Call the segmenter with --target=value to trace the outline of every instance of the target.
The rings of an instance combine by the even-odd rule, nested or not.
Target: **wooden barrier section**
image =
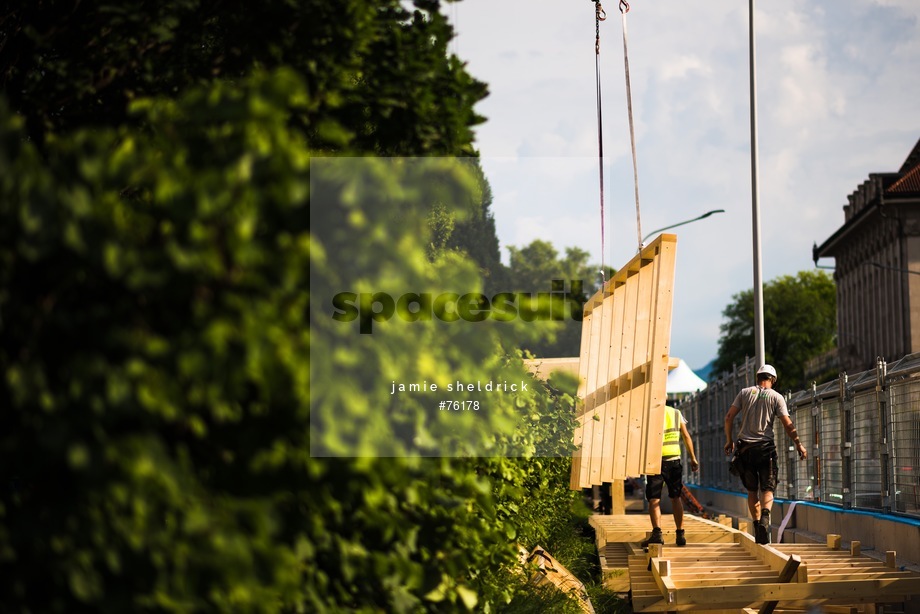
[[[659,236],[620,270],[585,304],[579,362],[579,396],[582,400],[576,431],[570,487],[575,490],[634,476],[659,473],[660,467],[669,355],[677,235],[664,234]]]

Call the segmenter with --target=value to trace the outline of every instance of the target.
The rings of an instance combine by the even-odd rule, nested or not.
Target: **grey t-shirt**
[[[784,396],[772,389],[753,386],[741,390],[731,405],[740,408],[741,426],[738,438],[744,441],[774,441],[773,425],[776,415],[789,416]]]

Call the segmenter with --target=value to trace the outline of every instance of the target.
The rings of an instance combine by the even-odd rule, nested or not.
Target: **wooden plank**
[[[679,561],[681,565],[697,565],[702,567],[709,566],[717,566],[721,568],[735,571],[749,569],[753,567],[763,565],[750,557],[741,557],[735,556],[728,558],[711,557],[691,557],[676,559],[673,560]],[[777,576],[776,571],[768,566],[762,567],[770,570],[774,578]]]
[[[612,326],[612,298],[604,297],[600,307],[593,312],[600,322],[597,332],[597,352],[596,359],[592,362],[596,365],[594,403],[594,413],[596,420],[593,430],[592,450],[589,474],[589,480],[591,485],[599,485],[603,483],[601,468],[605,454],[605,450],[603,446],[605,435],[607,405],[607,388],[602,385],[605,380],[607,373],[609,339]]]
[[[591,321],[590,312],[583,312],[582,328],[579,359],[579,385],[577,393],[580,403],[575,413],[580,416],[586,411],[584,406],[587,388],[587,373],[590,360],[589,353]],[[575,449],[573,453],[573,460],[571,465],[570,484],[570,490],[579,490],[581,481],[580,474],[583,438],[583,428],[579,419],[579,423],[575,430],[574,437]]]
[[[814,563],[820,565],[834,565],[838,564],[845,565],[851,565],[856,563],[869,561],[874,559],[869,559],[865,557],[853,557],[848,554],[845,556],[831,556],[803,554],[800,552],[791,552],[788,554],[797,554],[802,557],[810,563]]]
[[[591,314],[591,320],[587,374],[587,395],[585,399],[585,413],[583,423],[583,446],[581,458],[580,477],[580,488],[590,488],[593,484],[591,480],[591,469],[595,462],[595,456],[598,452],[593,447],[595,426],[600,427],[594,417],[597,394],[597,364],[601,341],[600,337],[602,320],[602,314],[595,308]],[[597,294],[589,300],[593,302],[597,301]]]
[[[678,592],[694,588],[748,586],[757,586],[765,584],[771,580],[775,580],[775,574],[771,574],[770,578],[766,579],[761,577],[750,577],[740,574],[730,578],[722,578],[714,580],[710,579],[689,579],[679,578],[672,576],[671,577]]]
[[[638,408],[633,406],[633,390],[641,373],[634,370],[637,366],[635,350],[635,330],[639,314],[638,279],[638,269],[631,269],[626,280],[626,299],[623,330],[621,341],[621,372],[623,373],[618,380],[618,386],[622,389],[618,398],[619,419],[621,423],[618,438],[621,448],[621,454],[625,462],[625,477],[640,475],[636,470],[640,461],[629,456],[635,453],[632,446],[641,434],[641,416]],[[637,433],[631,433],[632,429],[637,429]]]
[[[650,430],[646,437],[647,446],[645,473],[650,474],[660,472],[660,458],[663,441],[663,427],[670,345],[670,339],[673,304],[673,290],[676,265],[676,236],[671,240],[664,240],[656,247],[657,275],[653,289],[656,294],[654,316],[652,320],[651,343],[649,354],[649,389],[646,403],[649,413],[648,422]],[[661,431],[651,428],[657,424],[661,424]]]
[[[820,562],[808,561],[812,566],[815,573],[822,571],[844,570],[877,569],[889,569],[881,562],[867,558],[863,558],[858,560],[852,560],[845,562]]]
[[[579,385],[577,394],[580,399],[585,400],[588,392],[587,383],[587,376],[590,360],[590,333],[593,320],[593,316],[590,312],[584,311],[581,329],[581,336],[579,358]],[[584,413],[585,407],[583,404],[579,413]]]
[[[875,570],[877,571],[855,573],[838,571],[838,572],[825,573],[815,572],[810,575],[809,581],[813,582],[851,580],[862,580],[881,579],[902,578],[909,579],[918,577],[914,573],[907,571],[902,572],[886,570]]]
[[[617,470],[615,459],[616,448],[619,444],[617,437],[620,429],[618,422],[618,408],[616,398],[619,394],[617,390],[609,387],[609,383],[616,380],[621,372],[621,345],[626,288],[624,282],[613,282],[613,292],[610,298],[613,304],[612,320],[607,348],[608,360],[607,370],[603,381],[608,384],[608,400],[606,410],[606,423],[604,429],[604,456],[601,473],[603,481],[610,481],[623,478],[625,470],[625,460]]]
[[[677,586],[681,588],[687,587],[689,582],[698,582],[702,585],[727,585],[741,582],[762,584],[773,582],[777,575],[770,569],[752,570],[739,565],[719,572],[714,571],[691,573],[686,571],[672,570],[671,576]]]
[[[573,437],[573,441],[575,448],[571,465],[569,490],[580,490],[580,473],[583,437],[583,416],[576,417],[577,423]]]
[[[627,433],[627,473],[632,476],[637,476],[646,472],[645,468],[648,449],[648,441],[652,433],[663,427],[663,413],[661,426],[652,424],[649,420],[648,409],[646,402],[646,393],[649,375],[648,367],[650,319],[653,307],[650,296],[655,278],[656,268],[652,259],[640,258],[637,264],[636,311],[632,342],[632,366],[639,369],[634,379],[634,388],[629,392],[630,416],[629,429]]]
[[[775,583],[752,586],[740,586],[697,588],[690,588],[676,592],[675,606],[708,606],[731,604],[741,607],[762,601],[817,600],[828,599],[856,601],[862,599],[874,599],[880,596],[906,596],[920,593],[920,580],[888,579],[856,580],[811,583]]]

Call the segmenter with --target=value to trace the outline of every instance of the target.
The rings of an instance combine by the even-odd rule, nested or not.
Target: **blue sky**
[[[811,245],[825,241],[843,222],[842,205],[869,173],[897,170],[920,136],[920,3],[916,0],[776,0],[756,3],[760,191],[763,280],[812,269]],[[698,370],[716,355],[722,311],[736,293],[752,287],[753,273],[748,50],[748,1],[634,0],[627,18],[634,117],[636,121],[642,234],[720,208],[726,212],[672,231],[679,235],[671,352]],[[464,0],[445,8],[460,33],[451,46],[475,77],[489,84],[490,94],[476,109],[489,120],[477,129],[477,145],[494,192],[493,210],[505,260],[508,245],[522,246],[537,238],[551,241],[560,252],[567,246],[580,246],[601,262],[595,90],[594,3],[588,0],[525,2],[518,0]],[[638,242],[626,106],[621,17],[615,1],[603,3],[609,18],[600,25],[605,165],[606,263],[618,268],[635,254]]]

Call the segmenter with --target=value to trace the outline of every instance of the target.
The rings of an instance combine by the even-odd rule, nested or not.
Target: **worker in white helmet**
[[[732,464],[748,492],[748,505],[754,523],[755,539],[758,544],[769,544],[771,540],[771,524],[770,517],[778,475],[777,456],[773,428],[775,418],[779,418],[787,434],[793,440],[801,460],[807,458],[807,452],[798,435],[790,416],[783,396],[773,389],[777,378],[776,370],[768,363],[759,368],[756,375],[757,385],[742,389],[735,398],[725,418],[724,427],[726,441],[724,449],[726,455],[735,455]],[[741,427],[736,442],[733,434],[733,421],[741,413]]]

